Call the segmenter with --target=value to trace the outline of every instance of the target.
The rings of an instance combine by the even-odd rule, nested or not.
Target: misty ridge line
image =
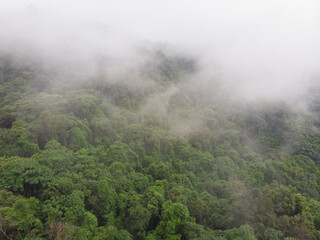
[[[168,115],[168,108],[170,99],[176,95],[179,96],[187,97],[186,101],[196,109],[200,110],[209,106],[220,110],[227,109],[231,111],[242,109],[241,111],[246,115],[247,107],[252,108],[258,111],[265,108],[269,105],[284,105],[295,112],[307,115],[313,115],[309,108],[310,103],[317,95],[317,81],[310,89],[306,87],[304,91],[294,96],[278,98],[248,98],[239,91],[237,87],[223,81],[217,72],[213,79],[199,64],[199,59],[188,56],[183,56],[181,52],[177,53],[166,45],[162,45],[147,49],[140,48],[136,50],[139,57],[139,61],[133,65],[122,65],[118,66],[119,71],[115,71],[112,67],[110,72],[109,65],[111,61],[107,57],[101,58],[97,61],[91,61],[89,67],[82,62],[78,63],[75,57],[72,62],[49,58],[40,54],[34,50],[27,49],[27,53],[22,51],[7,50],[2,52],[2,56],[6,55],[15,68],[19,68],[20,63],[21,68],[40,69],[44,75],[43,82],[45,92],[46,86],[46,80],[70,83],[77,88],[86,87],[103,88],[105,83],[127,85],[137,94],[143,93],[144,97],[139,107],[142,111],[146,111],[156,117],[166,119]],[[173,116],[170,121],[172,130],[181,134],[185,134],[190,132],[192,128],[196,128],[202,125],[200,119],[182,119]]]
[[[86,81],[105,81],[113,83],[120,83],[124,82],[134,88],[147,88],[162,80],[159,80],[160,75],[172,74],[170,77],[176,88],[190,89],[194,95],[198,94],[200,98],[206,96],[207,100],[214,96],[225,96],[225,99],[233,99],[234,104],[240,100],[251,102],[285,101],[297,109],[303,111],[308,104],[306,101],[313,97],[319,87],[318,77],[316,75],[293,92],[289,92],[290,88],[288,86],[287,92],[280,96],[276,96],[254,95],[250,96],[239,87],[242,81],[237,82],[237,76],[234,76],[235,80],[231,82],[225,79],[225,74],[217,64],[213,65],[209,73],[207,68],[202,65],[202,60],[199,56],[195,56],[182,52],[178,52],[167,44],[156,44],[148,43],[149,48],[136,47],[134,57],[120,60],[112,57],[106,53],[102,52],[93,58],[83,59],[75,57],[64,59],[57,59],[42,52],[34,48],[24,46],[21,44],[15,49],[9,48],[1,50],[1,56],[6,56],[13,61],[15,61],[16,67],[22,67],[42,69],[43,72],[50,73],[54,78],[66,81],[78,82],[82,84]],[[175,67],[178,73],[165,73]],[[169,69],[158,69],[162,67],[166,67]],[[162,95],[168,95],[165,91]],[[159,66],[165,62],[163,66]],[[308,97],[311,92],[313,93]]]
[[[290,126],[290,130],[294,129],[300,132],[314,133],[312,129],[308,130],[304,129],[310,118],[318,119],[311,109],[312,99],[316,100],[317,92],[310,94],[310,99],[305,97],[301,98],[280,100],[256,99],[246,99],[241,94],[235,95],[236,89],[226,86],[224,82],[205,79],[195,60],[181,55],[174,55],[172,51],[167,56],[166,49],[162,50],[156,49],[156,51],[150,51],[144,50],[145,58],[141,66],[128,69],[120,74],[95,73],[82,68],[79,74],[74,68],[55,68],[60,64],[34,62],[25,55],[7,55],[7,62],[2,61],[0,65],[8,64],[8,68],[12,68],[28,75],[28,71],[37,71],[39,66],[39,75],[34,78],[41,87],[40,97],[42,92],[51,94],[53,101],[59,96],[60,100],[56,102],[43,102],[44,106],[49,107],[60,102],[70,101],[70,96],[65,96],[62,91],[55,92],[55,85],[60,86],[64,84],[64,92],[72,90],[84,92],[88,90],[91,95],[104,96],[114,105],[108,116],[113,119],[123,115],[122,98],[130,96],[139,99],[135,106],[130,110],[141,114],[141,121],[147,123],[149,117],[154,118],[154,122],[168,130],[170,134],[192,138],[201,132],[214,129],[218,135],[223,133],[225,121],[233,121],[238,124],[236,118],[243,119],[247,122],[263,121],[274,116],[281,117],[285,123]],[[258,151],[256,144],[256,137],[260,135],[260,130],[256,131],[245,128],[240,124],[228,127],[231,134],[242,136],[242,143]],[[283,149],[287,148],[291,151],[295,151],[294,142],[295,134],[282,132],[281,125],[279,131],[283,138]],[[23,103],[20,108],[23,112]],[[30,87],[34,85],[31,80]],[[24,98],[19,102],[24,103]],[[42,69],[42,64],[46,66]]]
[[[212,33],[207,42],[200,41],[202,33],[193,28],[189,29],[200,36],[187,40],[192,44],[183,44],[179,38],[166,41],[151,37],[147,40],[142,40],[140,35],[129,34],[110,18],[102,18],[96,22],[92,19],[86,19],[79,15],[68,19],[65,12],[57,11],[53,5],[53,10],[32,1],[29,5],[21,5],[13,10],[2,16],[2,24],[11,21],[11,28],[3,26],[4,30],[0,33],[3,40],[0,49],[22,62],[34,63],[34,67],[42,69],[43,73],[42,77],[43,91],[46,91],[46,81],[69,83],[77,88],[85,86],[93,86],[97,89],[105,87],[105,84],[129,86],[133,94],[144,96],[138,104],[140,110],[166,122],[173,133],[188,135],[205,125],[202,109],[213,108],[213,113],[208,116],[220,119],[215,114],[215,109],[232,115],[236,112],[243,116],[252,114],[250,108],[256,113],[271,106],[284,105],[292,111],[308,116],[314,115],[310,109],[310,102],[318,88],[318,71],[314,67],[318,56],[316,55],[319,45],[311,44],[305,53],[298,40],[293,41],[284,34],[276,43],[277,37],[269,34],[279,33],[279,29],[272,22],[267,32],[248,22],[236,11],[232,11],[235,15],[231,21],[235,26],[226,23],[226,27],[218,30],[222,25],[213,26]],[[303,43],[312,41],[299,25],[292,33],[299,29],[299,34],[304,33]],[[170,109],[170,101],[178,101],[181,109]],[[236,19],[242,21],[243,26],[237,29]],[[283,19],[276,15],[281,24],[285,24],[287,20]],[[249,11],[248,18],[257,16]],[[269,39],[261,40],[261,36],[269,36]],[[226,20],[219,15],[216,20]],[[261,23],[265,24],[264,20],[258,19]],[[256,10],[254,4],[251,10]],[[297,56],[303,56],[299,61]],[[259,31],[254,32],[251,28]]]

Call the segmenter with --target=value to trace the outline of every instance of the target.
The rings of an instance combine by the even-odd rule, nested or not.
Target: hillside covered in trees
[[[280,239],[293,240],[320,239],[320,109],[319,90],[315,88],[304,97],[303,108],[285,101],[251,101],[236,97],[218,81],[199,84],[198,67],[195,60],[182,56],[153,51],[148,53],[148,60],[132,72],[117,76],[102,74],[88,75],[75,72],[67,66],[63,71],[51,64],[13,54],[2,53],[0,57],[0,239],[76,239],[117,240],[143,239],[192,240],[275,240]]]

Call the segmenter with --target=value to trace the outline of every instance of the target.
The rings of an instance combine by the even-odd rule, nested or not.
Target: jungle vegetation
[[[184,57],[155,52],[150,60],[135,74],[128,73],[127,79],[113,79],[109,76],[97,75],[89,77],[78,74],[59,74],[59,70],[49,67],[44,63],[19,57],[13,54],[1,54],[0,59],[0,239],[63,239],[128,240],[132,239],[201,240],[235,240],[320,239],[320,108],[319,91],[315,88],[305,96],[305,111],[299,111],[285,101],[252,102],[234,98],[216,82],[207,87],[195,87],[197,67],[195,60]]]

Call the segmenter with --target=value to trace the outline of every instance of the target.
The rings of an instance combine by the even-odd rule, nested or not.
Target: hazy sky
[[[62,59],[66,58],[89,59],[98,54],[113,56],[121,66],[121,60],[135,61],[134,46],[152,43],[165,43],[178,50],[199,56],[207,76],[216,71],[220,72],[220,77],[228,83],[237,84],[239,88],[249,95],[256,96],[277,96],[300,89],[314,76],[320,73],[320,0],[175,0],[62,0],[0,0],[0,47],[4,48],[19,43]]]

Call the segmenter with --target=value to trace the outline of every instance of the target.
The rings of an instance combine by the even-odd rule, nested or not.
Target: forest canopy
[[[149,53],[148,61],[127,79],[111,79],[107,76],[91,76],[75,74],[67,74],[63,77],[54,69],[31,59],[25,59],[13,54],[1,54],[0,59],[0,239],[125,239],[211,240],[256,239],[268,240],[287,239],[319,239],[320,233],[320,144],[320,103],[315,88],[309,94],[306,111],[299,111],[287,102],[262,101],[258,103],[232,97],[221,85],[219,81],[213,82],[209,88],[193,85],[197,76],[197,65],[194,59],[179,55],[169,55],[158,50]]]

